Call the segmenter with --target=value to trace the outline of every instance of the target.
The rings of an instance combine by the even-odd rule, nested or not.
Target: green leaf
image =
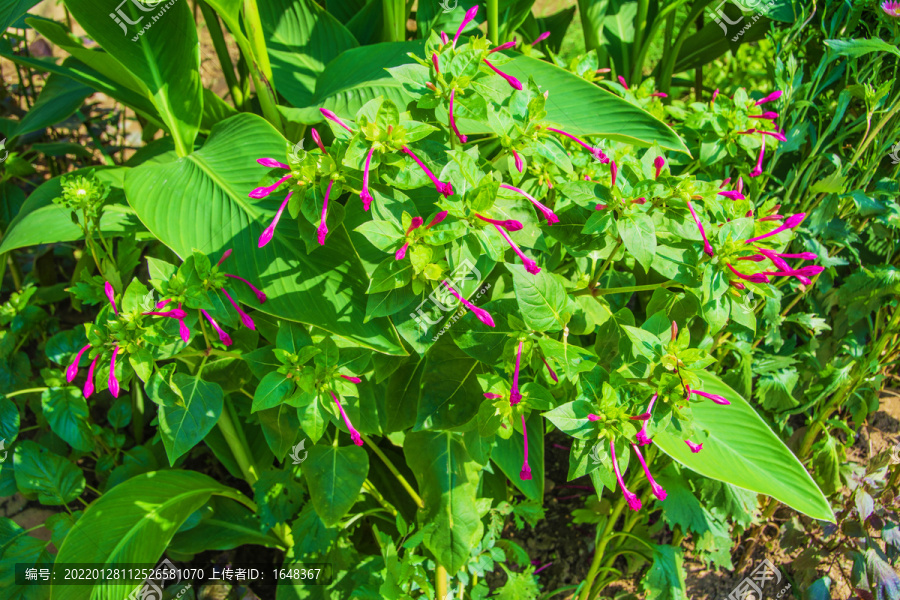
[[[269,373],[261,380],[254,393],[252,408],[252,412],[270,409],[278,406],[295,390],[295,386],[294,382],[283,374],[275,371]]]
[[[424,546],[433,553],[438,563],[444,566],[452,577],[468,561],[471,550],[482,537],[483,527],[475,504],[478,481],[478,466],[468,455],[462,440],[462,435],[448,432],[412,432],[406,436],[403,448],[407,463],[415,475],[424,508],[418,511],[419,523],[433,525],[434,529],[425,534]]]
[[[356,502],[369,470],[368,453],[358,446],[321,446],[317,445],[310,448],[308,457],[303,466],[312,504],[327,528],[337,525],[344,516]]]
[[[456,327],[450,328],[450,333],[458,347],[470,356],[487,364],[499,364],[503,359],[502,350],[506,342],[510,337],[517,336],[520,332],[512,328],[507,321],[507,315],[514,315],[517,311],[517,304],[512,299],[504,299],[486,303],[480,307],[487,311],[492,316],[495,326],[489,327],[476,318],[470,311],[458,321]]]
[[[224,406],[224,392],[218,384],[208,382],[180,373],[175,373],[173,380],[181,395],[178,403],[166,403],[160,406],[158,414],[160,434],[168,457],[170,465],[174,465],[177,458],[183,455],[205,438],[218,421]]]
[[[77,450],[88,452],[93,449],[94,444],[89,416],[89,409],[81,391],[73,386],[63,388],[51,388],[44,391],[41,397],[42,411],[53,432]]]
[[[296,439],[300,426],[297,409],[286,404],[281,404],[275,407],[261,411],[257,415],[268,445],[277,459],[282,462],[285,456],[290,450]]]
[[[302,503],[303,487],[294,477],[293,473],[289,470],[281,469],[269,469],[262,472],[258,481],[253,485],[254,491],[254,499],[259,506],[259,512],[262,530],[268,530],[276,525],[287,521],[297,514]]]
[[[51,74],[46,81],[37,99],[32,106],[19,122],[12,126],[4,133],[12,138],[36,131],[57,124],[71,116],[80,108],[86,98],[94,93],[93,89],[81,83],[58,74]]]
[[[42,504],[52,506],[62,505],[72,501],[81,494],[85,486],[85,481],[81,470],[69,461],[29,440],[18,443],[15,449],[13,461],[16,484],[20,492],[27,498],[36,499]]]
[[[531,500],[542,502],[544,491],[544,425],[541,415],[533,411],[526,421],[528,436],[528,455],[532,476],[532,480],[521,480],[520,475],[523,466],[524,452],[524,443],[522,434],[517,429],[509,439],[503,439],[498,436],[496,446],[491,455],[491,460],[495,462],[510,481]],[[522,420],[518,417],[518,426]]]
[[[732,403],[724,407],[707,400],[691,405],[694,428],[708,433],[700,453],[692,453],[681,437],[669,429],[657,433],[653,441],[661,450],[677,461],[704,476],[772,497],[813,518],[835,522],[829,503],[797,458],[740,395],[713,375],[705,372],[696,372],[702,383],[702,391],[722,395]]]
[[[653,552],[653,564],[642,581],[642,585],[647,594],[647,600],[687,600],[685,576],[683,564],[683,552],[681,548],[665,545],[655,545]]]
[[[334,17],[311,0],[268,0],[258,4],[259,14],[276,88],[292,105],[299,108],[313,105],[313,94],[319,78],[329,63],[345,50],[356,47],[358,43],[351,33]]]
[[[262,306],[243,285],[235,291],[250,306],[277,317],[308,323],[356,341],[362,345],[392,354],[403,354],[396,331],[387,319],[374,319],[364,324],[368,279],[343,228],[332,232],[325,246],[306,254],[296,226],[283,220],[271,242],[263,248],[258,248],[259,236],[272,218],[281,200],[253,200],[246,197],[268,171],[256,163],[256,157],[283,155],[286,142],[268,123],[256,115],[241,114],[216,125],[203,148],[181,160],[159,164],[147,163],[128,172],[125,184],[128,200],[154,235],[182,257],[188,257],[195,248],[209,255],[220,255],[226,248],[233,248],[234,254],[228,264],[227,271],[253,281],[263,281],[268,300]],[[202,205],[195,200],[199,190],[203,190],[204,198]]]
[[[181,525],[213,495],[224,496],[248,505],[250,501],[237,491],[197,472],[174,470],[166,470],[138,475],[118,485],[90,504],[66,537],[56,557],[59,563],[91,563],[100,568],[125,563],[156,563]],[[142,582],[136,579],[123,579],[89,586],[51,585],[52,598],[62,600],[81,600],[86,597],[125,598]]]
[[[41,0],[11,0],[0,7],[0,31],[5,31],[18,19],[34,6]]]
[[[894,45],[877,38],[867,39],[859,39],[843,40],[833,39],[825,40],[825,45],[827,46],[838,55],[856,58],[872,52],[889,52],[900,57],[900,50]]]
[[[292,525],[291,532],[296,545],[294,547],[295,551],[303,555],[314,553],[325,553],[338,536],[339,529],[326,527],[314,509],[312,503],[308,503],[304,507]]]
[[[543,269],[536,275],[529,273],[520,265],[510,265],[509,269],[512,273],[516,296],[520,312],[527,326],[532,329],[545,332],[558,331],[564,328],[568,322],[572,312],[567,309],[569,301],[566,291],[556,275]]]
[[[224,551],[248,544],[258,545],[273,548],[279,547],[281,543],[272,533],[262,533],[259,516],[245,506],[229,498],[212,496],[204,509],[208,508],[211,514],[204,516],[198,525],[175,535],[169,545],[170,549],[183,554],[196,554],[208,550]]]
[[[562,405],[552,410],[541,414],[552,422],[556,427],[568,435],[578,439],[590,439],[594,436],[595,427],[586,417],[593,412],[591,403],[585,400],[576,400]]]
[[[73,241],[83,239],[83,233],[80,227],[71,221],[71,212],[52,201],[61,195],[61,177],[56,177],[44,183],[31,193],[5,233],[0,248],[1,254],[15,249],[42,244]],[[105,235],[116,236],[135,233],[144,229],[131,208],[125,204],[125,197],[121,190],[123,173],[128,169],[122,168],[105,169],[96,167],[95,176],[112,190],[104,206],[101,218],[101,230]],[[67,175],[86,175],[91,169],[79,169]]]
[[[617,220],[617,228],[626,249],[640,264],[648,272],[656,251],[657,242],[655,229],[652,219],[644,213],[637,213]]]
[[[16,404],[4,396],[0,395],[0,439],[4,440],[6,445],[11,445],[17,438],[20,426],[20,415],[19,410]]]
[[[144,85],[143,93],[151,99],[171,133],[180,157],[189,154],[198,131],[202,110],[202,88],[199,71],[200,64],[199,43],[192,13],[188,3],[178,2],[162,7],[155,5],[139,9],[140,3],[128,2],[115,9],[121,21],[119,25],[110,18],[111,6],[103,5],[91,0],[66,0],[66,6],[91,38],[95,41]],[[125,25],[126,18],[131,22],[136,25]]]
[[[482,391],[477,379],[478,374],[485,372],[484,366],[459,349],[448,337],[433,346],[427,353],[424,371],[422,375],[423,385],[421,392],[414,431],[426,429],[451,429],[465,424],[475,416],[483,399]]]

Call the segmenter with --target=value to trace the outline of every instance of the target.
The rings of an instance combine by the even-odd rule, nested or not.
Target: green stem
[[[597,29],[592,22],[590,18],[590,8],[593,4],[591,0],[577,0],[578,10],[580,15],[585,43],[585,48],[587,52],[601,47]]]
[[[435,584],[437,598],[443,599],[447,597],[448,581],[447,573],[446,569],[443,565],[437,564],[435,575],[436,586]]]
[[[491,42],[495,45],[500,44],[499,33],[499,0],[487,0],[486,4],[488,25],[488,36]]]
[[[673,286],[680,286],[683,285],[673,280],[660,283],[612,288],[596,289],[592,290],[587,288],[574,292],[573,296],[591,295],[596,296],[624,293],[628,293],[654,290],[658,288],[665,288]]]
[[[245,479],[252,487],[259,479],[257,471],[245,442],[239,434],[237,430],[231,414],[231,403],[226,402],[218,421],[219,428],[238,464]]]
[[[419,508],[425,508],[424,502],[404,477],[399,472],[387,456],[370,440],[365,436],[361,434],[360,436],[366,445],[368,445],[372,450],[383,462]]]
[[[247,38],[231,28],[235,40],[249,62],[252,61],[249,71],[256,90],[264,116],[279,132],[284,133],[282,120],[277,108],[277,94],[274,86],[272,73],[256,0],[244,0],[242,13],[244,25],[247,31]]]
[[[236,77],[233,63],[230,56],[219,19],[214,10],[209,6],[205,0],[200,0],[198,4],[205,22],[225,79],[231,93],[234,107],[239,110],[243,107],[243,97]]]
[[[610,534],[614,526],[625,507],[626,501],[623,495],[620,495],[613,508],[595,549],[594,556],[587,575],[584,581],[584,588],[579,596],[579,600],[588,600],[590,595],[592,586],[597,575],[606,548],[611,538]]]
[[[406,8],[404,0],[382,0],[383,18],[382,41],[387,42],[397,42],[404,41],[406,36],[406,18],[407,20]]]
[[[30,393],[41,393],[50,388],[46,387],[39,387],[37,388],[32,388],[21,390],[19,390],[3,395],[7,398],[11,398],[16,396],[25,394]]]
[[[142,387],[140,382],[136,380],[132,397],[133,401],[133,414],[132,419],[133,433],[136,445],[141,445],[144,439],[145,405]]]

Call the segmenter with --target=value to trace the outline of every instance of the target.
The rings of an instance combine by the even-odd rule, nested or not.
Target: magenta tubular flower
[[[323,154],[328,154],[322,142],[321,138],[316,129],[313,126],[311,129],[311,136]]]
[[[694,453],[699,453],[702,449],[702,443],[700,444],[696,444],[692,442],[689,440],[685,440],[685,442],[689,447],[693,454]]]
[[[373,200],[373,196],[369,193],[369,185],[370,163],[374,149],[373,145],[369,150],[366,158],[363,179],[362,189],[360,193],[360,197],[363,203],[363,207],[365,211],[368,211]]]
[[[654,394],[650,401],[646,412],[641,415],[637,415],[635,418],[641,417],[644,422],[641,430],[637,433],[636,438],[639,445],[643,446],[651,443],[651,439],[647,436],[647,426],[651,416],[651,412],[654,404],[659,394]]]
[[[498,220],[486,217],[476,213],[476,217],[481,220],[496,226],[502,227],[511,232],[518,231],[524,228],[522,223],[516,220],[511,219],[507,220]]]
[[[772,231],[768,233],[746,240],[745,243],[751,243],[770,237],[788,229],[792,229],[796,227],[805,219],[806,213],[798,213],[788,217],[783,224]]]
[[[547,127],[546,129],[564,136],[571,139],[586,149],[596,159],[604,164],[610,161],[610,160],[600,148],[596,148],[586,143],[579,138],[569,133],[559,129]]]
[[[617,166],[615,161],[613,160],[611,163],[610,169],[611,175],[611,187],[615,187],[616,180],[617,176]]]
[[[338,406],[340,413],[351,436],[351,440],[358,446],[362,446],[363,442],[359,433],[353,426],[345,412],[338,398],[334,393],[335,392],[328,390],[334,401]]]
[[[156,304],[156,308],[158,309],[163,307],[172,301],[171,299],[167,299],[161,301]],[[222,259],[220,259],[219,263],[221,263]],[[223,258],[225,258],[224,255]],[[226,254],[227,256],[227,251]]]
[[[512,41],[499,45],[493,49],[489,50],[488,54],[508,49],[515,47],[517,43],[517,39],[515,37]],[[536,42],[540,40],[536,40]]]
[[[436,72],[440,73],[439,63],[438,61],[438,57],[436,53],[432,53],[432,62]]]
[[[656,179],[660,176],[662,169],[665,164],[665,160],[662,156],[658,156],[654,159],[655,177]]]
[[[491,63],[486,59],[483,59],[483,62],[492,70],[498,75],[505,79],[509,85],[517,90],[522,90],[523,87],[520,81],[514,77],[500,70]]]
[[[495,227],[518,256],[523,263],[525,270],[532,274],[536,274],[540,272],[540,268],[535,261],[527,257],[511,239],[503,228],[495,224]]]
[[[250,316],[240,308],[238,304],[226,290],[223,287],[221,290],[235,309],[239,315],[240,319],[244,326],[252,330],[255,330],[255,326],[254,322]]]
[[[605,204],[599,204],[599,203],[595,206],[595,210],[603,210],[607,208],[607,205]]]
[[[459,139],[461,143],[467,143],[467,136],[460,133],[456,125],[453,112],[453,108],[455,95],[455,88],[451,92],[449,106],[449,121],[452,129]]]
[[[255,199],[262,199],[273,193],[283,183],[291,178],[290,173],[275,182],[273,185],[256,188],[249,193],[248,197]]]
[[[727,264],[728,268],[734,273],[734,275],[743,280],[754,283],[769,283],[769,278],[763,273],[757,273],[748,275],[741,273],[734,268],[731,264]]]
[[[756,177],[762,174],[762,165],[764,157],[766,140],[765,136],[762,136],[761,140],[762,144],[757,163],[755,167],[751,172],[749,176],[752,177]]]
[[[328,232],[327,223],[326,225],[327,210],[329,198],[333,183],[333,179],[329,181],[323,203],[323,209],[322,209],[320,225],[317,229],[317,239],[320,245],[324,245]]]
[[[524,342],[520,341],[518,347],[513,382],[512,388],[510,394],[510,406],[515,405],[519,403],[522,397],[518,385],[518,379],[519,375],[521,354]]]
[[[550,376],[556,384],[559,381],[557,376],[555,372],[546,360],[546,359],[542,357],[542,359],[548,371]]]
[[[782,96],[783,92],[781,91],[776,91],[755,102],[755,105],[758,106],[768,102],[777,100]]]
[[[758,115],[748,115],[749,118],[766,119],[775,121],[774,120],[778,118],[778,113],[773,111],[768,111]]]
[[[889,16],[895,18],[900,17],[900,2],[895,1],[891,0],[885,0],[880,6],[884,13]]]
[[[442,43],[446,45],[450,41],[448,35],[443,31],[440,32],[440,37],[442,41]]]
[[[216,264],[216,266],[220,266],[227,258],[229,258],[233,251],[231,248],[230,248],[225,251]],[[156,306],[160,308],[161,305]]]
[[[157,316],[178,319],[182,319],[186,316],[186,312],[180,308],[176,308],[168,311],[162,312],[157,311],[145,312],[141,315],[153,316]]]
[[[592,413],[587,415],[587,419],[593,422],[598,421],[600,420],[600,416]]]
[[[274,159],[270,158],[258,158],[257,163],[268,168],[280,168],[290,170],[290,166]]]
[[[646,199],[645,197],[641,197],[630,201],[634,204],[644,205],[646,203]]]
[[[518,171],[521,172],[523,171],[524,165],[522,160],[519,154],[513,149],[510,149],[514,157],[515,165]]]
[[[83,394],[84,398],[90,397],[93,393],[95,389],[94,384],[94,372],[99,355],[94,357],[89,367],[87,378],[83,388]]]
[[[340,377],[355,384],[358,384],[362,382],[361,378],[354,376],[349,376],[341,374]]]
[[[707,238],[703,227],[701,222],[694,209],[690,201],[687,201],[687,205],[698,228],[704,241],[704,252],[711,257],[712,257],[714,253],[712,247]]]
[[[719,187],[719,189],[723,189],[724,187],[730,183],[731,179],[730,177],[726,179],[725,179]]]
[[[630,88],[629,87],[625,79],[622,75],[617,76],[619,82],[626,90]]]
[[[232,340],[230,337],[216,322],[204,309],[200,309],[201,313],[205,316],[212,326],[217,332],[220,340],[226,347],[232,345]]]
[[[552,226],[555,223],[559,222],[559,219],[554,212],[539,202],[529,194],[518,188],[504,184],[500,184],[501,188],[516,192],[524,196],[542,213],[548,224]]]
[[[711,99],[711,103],[715,103],[714,102],[716,98],[719,93],[719,88],[715,89]]]
[[[789,271],[792,269],[787,262],[776,252],[763,248],[758,248],[758,252],[766,258],[768,258],[780,271]]]
[[[466,12],[464,18],[453,39],[452,42],[454,48],[457,41],[463,31],[468,24],[470,22],[474,19],[478,11],[478,6],[477,4]]]
[[[335,113],[330,110],[324,108],[320,108],[320,111],[326,119],[330,120],[342,127],[352,134],[353,132],[348,125],[339,118]]]
[[[406,233],[406,237],[414,230],[421,226],[424,220],[420,217],[413,217],[410,226]],[[408,247],[410,243],[408,239],[399,250],[395,254],[395,260],[402,260],[405,256]]]
[[[293,190],[287,194],[286,199],[284,199],[271,222],[262,233],[258,241],[258,247],[261,248],[268,244],[273,239],[275,230],[284,210],[288,204],[293,192]]]
[[[745,198],[743,194],[735,190],[730,190],[726,191],[717,193],[720,195],[729,198],[735,201],[738,200],[744,200]]]
[[[117,307],[114,298],[114,288],[110,282],[106,281],[104,287],[105,294],[109,300],[113,308],[115,315],[118,315]]]
[[[72,362],[67,368],[66,373],[66,380],[71,383],[77,375],[79,363],[81,358],[83,354],[87,349],[91,347],[89,343],[82,348],[78,352]]]
[[[677,322],[673,320],[671,324],[671,339],[676,341],[678,333],[678,329]]]
[[[715,394],[711,394],[704,392],[696,390],[691,390],[691,393],[708,399],[719,405],[730,405],[731,403],[727,399],[720,395]]]
[[[778,131],[769,131],[752,129],[745,131],[737,132],[735,133],[742,134],[749,134],[758,133],[764,136],[769,135],[782,142],[786,141],[786,137],[782,132]]]
[[[530,466],[528,462],[528,445],[527,432],[524,414],[521,415],[523,432],[524,452],[523,465],[520,474],[520,480],[532,480],[532,474]]]
[[[782,258],[787,258],[803,260],[814,260],[818,258],[818,255],[812,252],[802,252],[804,253],[792,254],[777,254]]]
[[[240,281],[247,285],[256,296],[260,304],[264,303],[266,301],[267,297],[265,293],[257,288],[247,280],[239,276],[231,274],[223,274],[227,277],[235,279]]]
[[[666,98],[667,96],[667,94],[665,93],[658,92],[650,94],[650,97],[655,97]]]
[[[412,158],[431,180],[439,193],[447,197],[451,196],[453,193],[452,185],[448,182],[441,182],[413,152],[405,145],[401,149]]]
[[[112,354],[110,365],[108,383],[108,388],[113,397],[118,397],[120,389],[119,382],[115,375],[115,369],[116,357],[119,349],[119,345],[116,345]]]
[[[499,394],[491,393],[485,393],[483,394],[486,399],[499,399],[503,398],[503,396]]]
[[[448,215],[448,211],[445,210],[440,212],[431,220],[427,226],[425,226],[425,231],[436,225],[442,222]]]
[[[549,38],[551,34],[550,31],[546,31],[539,35],[531,44],[533,46],[541,42],[545,39]]]
[[[461,303],[474,313],[479,320],[490,327],[495,327],[495,324],[492,318],[488,312],[475,306],[465,299],[445,280],[441,282]]]
[[[183,318],[179,320],[179,334],[184,343],[189,343],[190,339],[190,331],[185,322]],[[181,304],[179,304],[179,309],[181,308]]]
[[[632,443],[632,447],[636,454],[642,466],[648,481],[651,485],[652,492],[660,502],[666,499],[667,495],[666,491],[654,480],[638,446]]]
[[[610,440],[610,451],[615,474],[617,481],[630,508],[635,511],[639,510],[642,506],[640,499],[626,488],[625,483],[621,475],[617,460],[615,455],[614,440]]]
[[[729,279],[728,284],[736,288],[737,289],[742,290],[746,289],[746,287],[743,283],[734,281],[735,280],[730,280]]]
[[[794,277],[801,281],[804,285],[809,285],[811,281],[810,277],[814,276],[820,273],[824,270],[824,267],[816,265],[810,265],[797,269],[790,269],[778,272],[765,273],[765,275]]]

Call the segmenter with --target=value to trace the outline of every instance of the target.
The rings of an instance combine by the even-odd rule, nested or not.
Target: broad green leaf
[[[52,506],[67,504],[80,495],[84,489],[85,481],[81,470],[69,461],[27,439],[16,446],[13,459],[15,479],[19,491],[27,498],[35,498],[42,504]]]
[[[167,403],[160,406],[158,411],[160,433],[170,464],[174,465],[176,459],[187,452],[201,441],[217,423],[224,406],[224,396],[222,388],[217,384],[208,382],[177,372],[173,377],[174,383],[179,389],[181,396],[178,403]]]
[[[42,244],[75,241],[83,238],[83,233],[80,227],[71,221],[71,212],[57,204],[53,203],[53,199],[60,196],[62,187],[60,177],[56,177],[45,182],[31,193],[5,233],[0,248],[2,253],[20,248]],[[127,205],[121,188],[123,175],[127,169],[121,168],[104,169],[97,168],[94,175],[112,190],[103,209],[101,220],[101,230],[106,235],[133,234],[144,229],[131,208]],[[86,175],[91,169],[78,169],[68,175]]]
[[[708,432],[700,453],[692,453],[681,437],[671,430],[658,431],[653,441],[664,452],[680,463],[702,475],[762,494],[768,495],[813,518],[835,522],[830,505],[811,477],[794,455],[739,394],[709,373],[697,372],[703,384],[702,391],[722,395],[732,403],[727,406],[717,405],[710,401],[691,404],[694,428]]]
[[[237,491],[221,484],[206,475],[191,471],[167,470],[138,475],[118,485],[90,504],[69,532],[56,557],[59,563],[93,563],[99,568],[125,563],[156,563],[181,525],[213,495],[224,496],[249,506],[249,500]],[[53,600],[82,600],[86,597],[125,598],[142,582],[134,578],[89,586],[56,585],[51,587]]]
[[[653,563],[642,582],[648,600],[687,600],[685,576],[683,564],[683,552],[681,548],[665,545],[655,545],[653,549]]]
[[[492,316],[495,327],[490,327],[479,320],[470,312],[456,323],[456,327],[452,328],[450,332],[456,345],[467,354],[478,360],[487,364],[499,364],[503,359],[502,350],[508,338],[517,336],[520,332],[514,329],[508,324],[507,315],[516,314],[517,310],[517,303],[509,298],[490,302],[480,306]]]
[[[257,415],[268,445],[277,459],[282,462],[293,445],[299,431],[300,424],[296,409],[286,404],[280,405],[266,410],[260,411]]]
[[[20,426],[20,415],[19,410],[16,404],[4,396],[0,395],[0,439],[4,440],[6,446],[11,445],[17,438]]]
[[[444,565],[451,577],[468,561],[472,547],[481,539],[483,528],[475,503],[478,481],[478,468],[465,449],[461,434],[446,432],[422,432],[409,433],[406,437],[403,448],[407,463],[415,475],[424,508],[418,512],[419,524],[435,526],[424,536],[424,545],[433,553],[439,564]]]
[[[171,540],[169,548],[183,554],[195,554],[208,550],[224,551],[248,544],[258,545],[273,548],[279,547],[281,543],[272,533],[262,533],[259,516],[245,506],[229,498],[214,496],[209,499],[207,507],[211,514],[203,517],[199,524],[186,531],[178,532]]]
[[[252,408],[253,412],[269,409],[279,406],[295,389],[295,383],[283,374],[276,371],[267,374],[259,383],[254,394]]]
[[[368,453],[358,446],[341,446],[337,447],[316,445],[309,449],[309,456],[303,464],[303,471],[306,478],[312,504],[327,528],[337,524],[356,502],[369,470]]]
[[[144,84],[146,95],[151,99],[174,139],[176,148],[181,156],[189,154],[198,131],[202,110],[202,89],[199,72],[200,62],[198,37],[190,5],[185,2],[151,6],[129,1],[115,8],[92,0],[66,0],[65,4],[90,37],[94,40],[126,69]]]
[[[10,0],[0,7],[0,31],[5,32],[12,24],[41,0]]]
[[[532,474],[532,480],[523,480],[520,476],[524,462],[524,444],[523,435],[519,430],[522,418],[518,418],[517,426],[512,436],[508,439],[497,438],[496,446],[491,455],[491,460],[496,463],[511,482],[530,499],[539,502],[543,501],[545,479],[544,474],[544,424],[541,415],[534,411],[526,420],[526,425],[528,436],[528,461]]]
[[[562,405],[541,415],[552,422],[558,429],[571,436],[578,439],[590,439],[596,428],[586,417],[593,412],[591,403],[585,400],[576,400]]]
[[[258,481],[253,484],[254,492],[254,499],[259,507],[258,513],[260,517],[263,530],[267,530],[279,523],[283,523],[294,517],[301,508],[303,493],[303,486],[296,480],[292,471],[288,469],[267,469],[261,473]]]
[[[528,273],[521,265],[508,266],[512,274],[519,311],[528,327],[535,330],[547,332],[558,331],[564,328],[570,319],[572,311],[567,309],[569,301],[565,288],[554,274],[543,269],[537,274]]]
[[[94,447],[91,428],[89,410],[81,391],[75,387],[51,388],[44,391],[41,396],[42,411],[53,432],[77,450],[88,452]]]
[[[263,248],[258,248],[259,236],[270,221],[282,199],[252,200],[248,196],[268,170],[255,162],[257,157],[282,155],[286,147],[286,140],[261,118],[250,114],[242,114],[226,120],[214,127],[203,149],[175,162],[142,165],[127,173],[125,187],[129,202],[155,236],[184,258],[196,249],[210,255],[219,255],[230,247],[235,253],[227,264],[227,271],[263,284],[268,299],[262,306],[243,285],[235,290],[249,305],[274,316],[309,323],[383,352],[403,354],[396,331],[387,319],[375,319],[365,323],[365,289],[369,281],[343,228],[333,231],[324,246],[306,254],[295,224],[283,218],[273,240]]]
[[[294,106],[299,108],[311,105],[318,77],[324,72],[325,66],[345,50],[356,47],[358,43],[351,33],[334,17],[311,0],[267,0],[258,4],[263,30],[276,89]]]
[[[825,45],[829,47],[836,54],[855,58],[873,52],[890,52],[900,57],[900,50],[894,45],[877,38],[871,39],[857,39],[843,40],[833,39],[825,40]]]
[[[443,338],[428,351],[422,378],[424,384],[421,389],[414,431],[449,429],[463,425],[475,416],[483,399],[482,390],[477,380],[477,375],[486,371],[484,365],[463,352],[448,338]]]
[[[66,119],[75,113],[82,105],[86,97],[94,93],[93,89],[81,83],[57,74],[51,74],[34,104],[17,124],[5,133],[11,138],[33,132],[56,124]]]
[[[640,264],[648,273],[656,251],[657,242],[655,229],[652,219],[644,213],[636,213],[617,220],[617,228],[626,249]]]

